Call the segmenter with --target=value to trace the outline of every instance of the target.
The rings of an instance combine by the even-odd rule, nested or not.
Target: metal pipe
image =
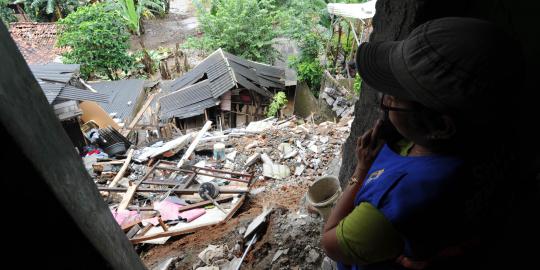
[[[200,169],[214,172],[227,173],[225,174],[239,175],[247,177],[253,177],[252,175],[221,170],[204,168],[193,166],[192,167],[197,169],[196,171],[174,168],[164,167],[158,166],[157,169],[168,170],[176,171],[180,171],[188,173],[194,173],[207,176],[211,176],[217,178],[222,179],[239,182],[248,183],[251,181],[249,180],[242,179],[236,178],[232,178],[215,175],[202,172],[199,171]]]
[[[239,175],[249,177],[253,177],[253,175],[249,174],[242,173],[230,171],[221,170],[217,169],[194,166],[190,166],[193,168],[197,168],[195,169],[210,171],[214,172],[227,173],[225,174]]]
[[[238,265],[236,269],[237,270],[239,270],[245,257],[247,254],[252,244],[256,241],[257,235],[258,234],[254,234],[254,235],[250,241],[244,252]]]
[[[162,189],[142,188],[137,188],[136,192],[153,192],[157,193],[161,192],[165,192],[172,191],[170,192],[189,194],[198,193],[198,189]],[[119,192],[126,192],[128,188],[114,187],[116,188],[102,187],[98,187],[99,192],[100,191]],[[248,191],[243,189],[242,190],[224,189],[220,189],[219,193],[228,194],[241,193],[245,193]]]

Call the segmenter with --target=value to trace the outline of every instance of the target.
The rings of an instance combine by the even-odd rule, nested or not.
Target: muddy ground
[[[172,0],[170,4],[170,13],[161,18],[148,19],[143,21],[144,34],[140,36],[132,36],[131,41],[131,49],[136,50],[141,49],[140,41],[142,41],[147,49],[154,50],[163,47],[174,48],[176,43],[182,44],[186,39],[188,37],[198,35],[197,30],[198,23],[195,14],[196,12],[191,0]]]
[[[307,190],[307,184],[285,185],[278,190],[264,191],[256,195],[251,195],[234,217],[225,224],[213,227],[208,230],[199,231],[189,235],[172,238],[164,245],[138,247],[143,261],[150,269],[170,257],[177,258],[176,263],[169,269],[191,269],[195,266],[202,266],[197,255],[209,245],[225,245],[232,251],[237,243],[243,246],[241,234],[253,219],[261,213],[264,207],[273,207],[273,211],[267,219],[268,224],[246,257],[242,265],[242,269],[318,269],[322,260],[322,252],[319,247],[320,236],[323,223],[321,218],[317,214],[309,212],[305,206],[304,195]],[[273,180],[266,180],[255,183],[254,188],[263,187]],[[241,257],[243,248],[234,255]],[[278,250],[282,255],[274,259]]]

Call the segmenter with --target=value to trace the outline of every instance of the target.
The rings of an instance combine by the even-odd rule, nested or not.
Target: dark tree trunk
[[[391,1],[379,0],[376,5],[376,14],[373,20],[373,31],[369,41],[374,41],[397,40],[404,39],[412,29],[419,24],[420,11],[425,5],[425,1],[406,0],[408,1]],[[360,97],[355,106],[355,118],[352,125],[351,133],[344,146],[344,149],[354,149],[358,137],[371,127],[379,115],[378,106],[378,96],[375,90],[371,89],[368,85],[364,83],[361,90]],[[339,178],[343,187],[353,173],[357,160],[353,151],[342,151],[342,163]]]

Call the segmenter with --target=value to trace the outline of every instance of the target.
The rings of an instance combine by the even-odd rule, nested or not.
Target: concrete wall
[[[314,112],[314,117],[317,122],[334,121],[335,114],[325,103],[319,102],[316,97],[312,94],[309,88],[306,83],[302,82],[296,86],[296,90],[294,108],[294,114],[303,117],[309,117]]]

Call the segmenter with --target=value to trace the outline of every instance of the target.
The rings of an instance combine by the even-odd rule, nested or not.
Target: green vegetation
[[[6,28],[9,24],[9,23],[17,21],[17,19],[14,15],[14,14],[13,10],[8,7],[8,3],[9,4],[12,2],[9,0],[0,0],[0,18],[2,21],[6,26]]]
[[[361,77],[357,74],[355,76],[354,84],[353,88],[355,93],[359,96],[360,94],[362,81]]]
[[[141,35],[141,27],[140,27],[142,18],[149,18],[154,16],[154,14],[163,14],[165,11],[165,2],[160,0],[139,0],[135,2],[135,0],[115,0],[110,2],[111,4],[119,13],[126,21],[126,23],[131,32],[137,35]]]
[[[322,40],[319,36],[314,33],[308,33],[299,40],[300,54],[298,58],[294,57],[289,58],[289,66],[293,68],[297,71],[298,79],[307,83],[313,93],[317,96],[320,86],[321,79],[324,69],[319,60],[319,56],[323,49]]]
[[[75,11],[79,6],[79,1],[75,0],[19,0],[19,2],[24,3],[24,7],[25,11],[33,21],[47,22],[48,21],[56,21],[67,16],[69,14]]]
[[[289,58],[289,66],[293,68],[297,71],[299,80],[307,83],[314,95],[318,96],[319,89],[324,67],[319,60],[324,53],[324,45],[329,38],[328,28],[330,25],[329,15],[326,11],[326,1],[318,0],[289,0],[283,13],[282,27],[284,27],[284,34],[298,42],[300,54],[297,58]]]
[[[273,1],[261,0],[215,0],[210,2],[202,0],[196,2],[199,18],[200,26],[204,34],[201,38],[190,38],[184,47],[203,49],[210,52],[220,48],[228,52],[247,59],[268,63],[273,63],[279,53],[272,47],[274,40],[278,35],[278,30],[274,27],[275,9]]]
[[[150,74],[154,74],[158,70],[160,61],[168,57],[172,52],[167,48],[163,48],[161,47],[157,50],[145,50],[150,59],[149,67],[150,65],[150,70],[147,70],[144,60],[144,50],[140,50],[136,51],[133,55],[134,61],[135,62],[134,67],[130,75],[135,75],[139,77],[145,77]]]
[[[128,46],[129,35],[121,16],[107,5],[103,3],[99,3],[79,8],[76,12],[72,13],[65,18],[59,21],[60,30],[58,42],[58,46],[67,46],[72,49],[63,55],[63,63],[77,63],[81,64],[81,75],[85,78],[100,76],[106,76],[112,80],[119,79],[121,70],[126,72],[132,68],[133,64],[133,59],[128,53],[129,44]]]
[[[280,91],[275,94],[270,105],[269,105],[267,113],[267,117],[277,116],[276,115],[281,108],[286,105],[288,101],[285,93]]]

